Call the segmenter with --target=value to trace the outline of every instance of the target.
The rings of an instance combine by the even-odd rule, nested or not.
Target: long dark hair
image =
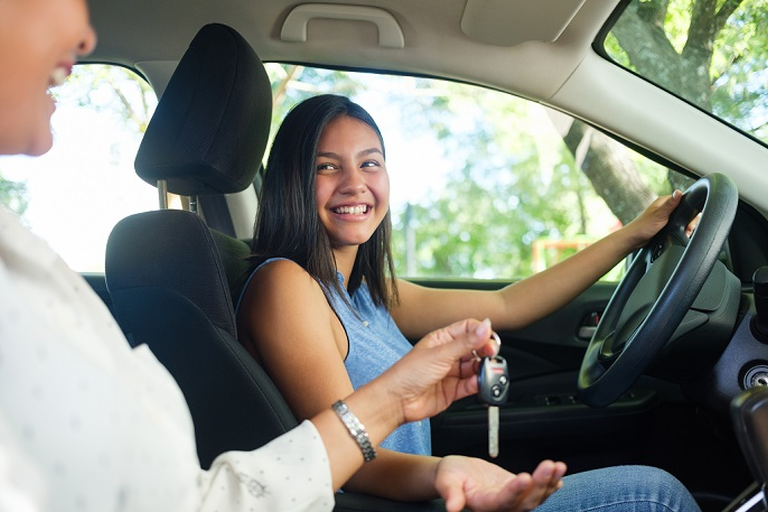
[[[345,115],[359,120],[370,126],[378,136],[384,153],[383,138],[377,124],[365,109],[343,96],[327,94],[307,99],[294,107],[281,124],[272,145],[261,190],[253,237],[252,254],[249,258],[253,268],[269,258],[278,257],[288,258],[301,266],[324,286],[342,292],[336,276],[336,267],[329,238],[319,218],[316,199],[315,164],[319,139],[328,123],[338,116]],[[375,303],[390,308],[397,297],[391,248],[391,218],[389,210],[371,238],[360,246],[347,287],[351,295],[365,280]]]

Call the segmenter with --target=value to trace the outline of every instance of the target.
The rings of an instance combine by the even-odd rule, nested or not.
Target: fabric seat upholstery
[[[168,210],[142,213],[122,220],[113,230],[109,242],[107,278],[118,321],[133,345],[146,343],[179,383],[192,413],[200,461],[205,468],[222,452],[235,449],[248,450],[259,447],[296,425],[296,420],[269,377],[237,340],[231,296],[223,265],[210,232],[201,218],[191,212]]]

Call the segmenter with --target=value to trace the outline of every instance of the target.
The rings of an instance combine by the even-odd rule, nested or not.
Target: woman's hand
[[[496,354],[498,348],[495,342],[491,340],[491,325],[489,320],[481,321],[467,319],[430,333],[417,343],[412,350],[376,380],[386,380],[384,387],[400,405],[401,412],[400,423],[420,420],[434,415],[442,411],[454,401],[477,392],[477,376],[478,367],[477,358],[472,354],[473,349],[480,356]]]
[[[499,347],[491,338],[491,325],[489,320],[479,321],[470,319],[458,322],[428,334],[407,354],[381,375],[367,384],[359,388],[345,399],[348,407],[365,426],[372,444],[376,446],[390,433],[404,422],[417,421],[434,415],[442,411],[454,401],[477,392],[477,374],[479,366],[473,351],[482,356],[496,354]],[[358,448],[353,448],[354,443],[335,414],[328,409],[312,418],[326,446],[332,471],[334,487],[341,487],[364,461]],[[424,476],[425,483],[435,481],[429,469]]]
[[[501,510],[514,512],[519,511],[528,511],[538,506],[563,485],[561,479],[567,470],[564,462],[542,461],[532,474],[522,473],[516,475],[481,459],[458,456],[447,456],[442,459],[437,468],[436,481],[436,488],[446,504],[446,509],[450,512],[462,510],[466,507],[476,512]]]
[[[636,218],[625,227],[625,229],[632,231],[635,248],[640,248],[646,245],[650,239],[664,227],[667,223],[670,215],[679,204],[683,193],[679,190],[675,190],[673,194],[659,197],[654,201]]]

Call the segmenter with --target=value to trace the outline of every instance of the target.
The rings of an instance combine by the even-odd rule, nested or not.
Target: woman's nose
[[[77,51],[78,56],[84,56],[90,54],[94,49],[96,45],[97,39],[96,33],[92,26],[88,25],[86,30],[80,43],[78,46]]]
[[[359,193],[365,191],[367,187],[365,180],[362,174],[359,170],[355,169],[344,173],[344,179],[342,183],[341,190],[342,193],[351,194]]]

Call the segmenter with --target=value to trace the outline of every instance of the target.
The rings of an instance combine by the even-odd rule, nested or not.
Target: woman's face
[[[0,154],[19,154],[39,155],[51,148],[50,117],[56,107],[48,91],[51,86],[60,84],[69,75],[77,57],[89,53],[95,45],[95,34],[90,24],[85,0],[0,0]]]
[[[357,246],[367,241],[385,217],[389,207],[389,178],[386,168],[381,143],[375,131],[367,124],[355,118],[342,115],[330,121],[323,132],[318,144],[318,153],[316,159],[316,195],[319,217],[328,234],[333,248],[338,249],[348,246]]]

